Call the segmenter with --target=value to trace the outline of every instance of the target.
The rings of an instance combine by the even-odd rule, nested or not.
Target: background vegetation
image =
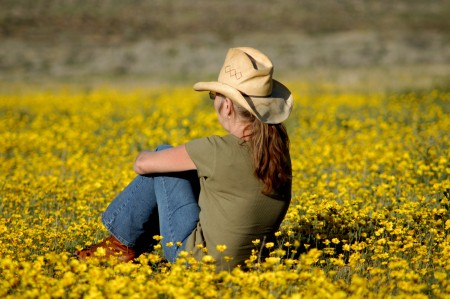
[[[100,81],[117,79],[116,83],[150,84],[173,83],[189,83],[215,77],[228,47],[247,45],[260,48],[272,58],[276,66],[276,75],[311,82],[336,82],[342,87],[357,87],[364,83],[367,88],[394,88],[438,86],[448,86],[450,53],[449,48],[449,27],[450,3],[444,0],[422,1],[418,0],[376,1],[346,0],[279,0],[241,1],[197,0],[187,1],[177,0],[163,1],[115,0],[71,1],[43,0],[0,0],[0,81],[48,82],[47,78],[90,85]]]

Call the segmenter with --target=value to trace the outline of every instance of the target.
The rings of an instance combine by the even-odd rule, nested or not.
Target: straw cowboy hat
[[[272,79],[273,69],[272,63],[268,57],[256,49],[247,47],[241,47],[239,48],[230,48],[227,54],[217,82],[199,82],[195,84],[193,88],[197,91],[213,91],[221,94],[243,107],[264,123],[273,124],[281,123],[287,119],[292,109],[293,103],[293,98],[291,93],[284,85],[277,81]]]

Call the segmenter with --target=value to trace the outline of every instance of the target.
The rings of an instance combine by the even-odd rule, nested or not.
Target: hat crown
[[[246,95],[253,96],[269,96],[272,92],[272,84],[273,64],[269,58],[258,50],[251,48],[242,47],[240,48],[233,48],[228,51],[222,68],[219,74],[218,81],[219,82],[229,85]]]
[[[256,118],[265,123],[272,124],[280,123],[288,118],[293,106],[293,98],[291,93],[287,87],[272,78],[273,70],[273,66],[271,60],[265,55],[256,49],[247,47],[229,49],[224,62],[219,74],[218,82],[199,82],[194,85],[194,89],[198,91],[214,91],[223,95],[253,114]]]

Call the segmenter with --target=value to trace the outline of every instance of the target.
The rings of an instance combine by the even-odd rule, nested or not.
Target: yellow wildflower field
[[[21,92],[3,92],[0,97],[0,298],[122,298],[369,298],[380,297],[421,298],[450,296],[450,211],[450,93],[437,90],[402,93],[344,93],[331,90],[311,91],[306,85],[290,84],[297,102],[287,125],[290,134],[294,181],[292,203],[274,243],[267,243],[272,256],[262,261],[258,253],[262,240],[255,240],[255,250],[246,263],[250,270],[236,269],[216,273],[208,255],[200,262],[194,262],[186,251],[174,265],[164,262],[160,248],[140,257],[137,263],[122,264],[114,260],[79,261],[72,256],[73,251],[102,239],[106,233],[100,222],[100,214],[114,197],[134,176],[131,163],[139,150],[152,149],[161,144],[177,145],[197,137],[226,133],[219,127],[212,105],[205,94],[195,92],[189,87],[136,89],[102,88],[87,89],[65,88],[50,91],[23,88]],[[227,259],[226,243],[218,248]]]

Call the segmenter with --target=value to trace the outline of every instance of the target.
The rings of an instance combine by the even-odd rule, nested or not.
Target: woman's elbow
[[[140,168],[137,162],[135,161],[133,165],[133,170],[138,174],[140,174]]]
[[[142,175],[146,173],[143,163],[142,159],[141,159],[138,157],[135,161],[133,165],[133,168],[136,173],[140,175]]]
[[[138,163],[135,162],[133,166],[133,170],[138,174],[142,174],[142,172],[140,166],[139,167]]]

